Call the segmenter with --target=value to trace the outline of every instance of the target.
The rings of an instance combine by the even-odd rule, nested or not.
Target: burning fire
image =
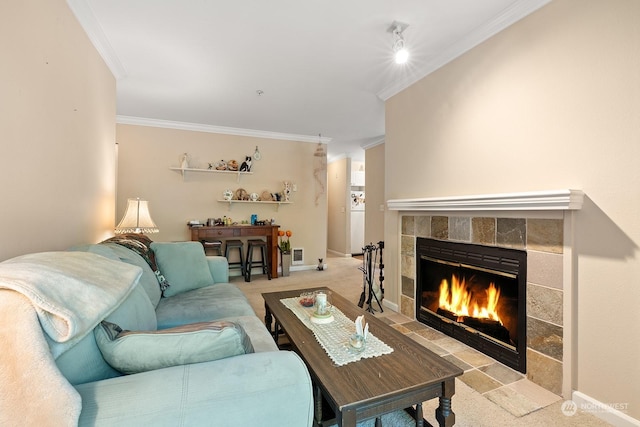
[[[443,279],[440,286],[439,303],[439,307],[453,313],[459,317],[466,316],[471,316],[477,318],[485,318],[495,320],[502,324],[496,309],[500,295],[500,291],[492,282],[486,290],[487,296],[486,306],[479,308],[478,301],[472,301],[472,294],[467,291],[466,283],[465,279],[459,280],[456,275],[452,275],[452,282],[450,287],[446,279]]]

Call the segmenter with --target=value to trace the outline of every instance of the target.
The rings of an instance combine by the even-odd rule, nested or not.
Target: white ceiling
[[[360,160],[364,158],[363,148],[384,140],[384,101],[416,81],[550,1],[545,0],[272,0],[66,0],[117,79],[117,115],[120,123],[143,123],[162,126],[317,142],[319,133],[328,144],[329,160],[345,155]],[[388,30],[394,20],[410,24],[404,35],[411,56],[409,62],[401,66],[393,62],[391,48],[393,37]]]

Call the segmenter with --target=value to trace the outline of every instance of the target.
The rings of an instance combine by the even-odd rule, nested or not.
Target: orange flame
[[[472,301],[472,296],[467,290],[465,279],[459,280],[456,275],[452,275],[452,281],[450,287],[446,279],[443,279],[440,286],[439,303],[439,307],[455,314],[460,317],[465,316],[471,316],[477,318],[485,318],[495,320],[502,324],[497,312],[497,307],[500,296],[500,291],[492,282],[486,290],[487,298],[485,306],[481,307],[478,305],[478,301]]]

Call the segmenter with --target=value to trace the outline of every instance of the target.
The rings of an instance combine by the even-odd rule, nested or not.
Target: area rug
[[[382,416],[381,419],[383,427],[415,427],[416,423],[414,419],[406,412],[404,410],[400,410]],[[373,418],[368,420],[357,423],[357,427],[375,427],[375,418]],[[337,427],[337,424],[333,424],[328,427]]]

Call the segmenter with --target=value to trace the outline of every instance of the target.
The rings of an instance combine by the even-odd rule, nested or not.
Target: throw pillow
[[[187,291],[203,287],[214,283],[206,258],[203,247],[199,242],[176,242],[168,243],[152,242],[151,248],[155,255],[155,258],[159,268],[167,279],[171,286],[164,291],[164,296],[172,296]]]
[[[122,330],[118,325],[104,321],[94,329],[94,333],[98,347],[107,363],[115,369],[126,374],[131,374],[174,366],[211,361],[253,352],[253,348],[249,338],[242,327],[236,323],[224,321],[195,323],[158,331],[130,331]]]

